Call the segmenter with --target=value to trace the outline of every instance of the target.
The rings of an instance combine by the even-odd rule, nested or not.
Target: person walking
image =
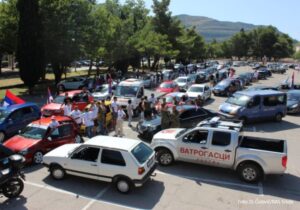
[[[130,100],[128,100],[127,110],[128,120],[128,126],[131,127],[132,127],[131,122],[132,122],[133,112],[133,108],[132,101]]]
[[[144,98],[143,104],[144,108],[144,115],[145,119],[147,119],[151,118],[152,112],[150,102],[149,103],[148,99],[146,95]]]
[[[93,112],[90,107],[90,110],[89,108],[85,108],[85,110],[81,117],[82,119],[83,125],[85,126],[86,136],[87,134],[88,138],[92,138],[93,136],[93,128],[94,124],[93,117]]]
[[[117,118],[115,130],[115,136],[123,137],[124,136],[123,129],[123,121],[126,116],[126,115],[122,108],[121,107],[121,106],[116,107],[118,108],[117,114]]]
[[[168,112],[166,104],[162,104],[161,117],[161,126],[162,130],[165,129],[169,128],[170,124],[170,121],[169,112]]]
[[[140,115],[140,121],[144,121],[145,117],[144,112],[144,98],[142,98],[138,106],[139,111]]]
[[[180,128],[179,112],[176,107],[177,106],[173,106],[172,108],[172,112],[170,116],[170,127],[173,128]]]

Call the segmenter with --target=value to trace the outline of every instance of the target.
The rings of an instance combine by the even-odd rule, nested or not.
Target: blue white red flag
[[[20,104],[25,103],[25,101],[13,94],[11,91],[7,90],[6,89],[6,93],[4,98],[3,105],[5,107],[7,107],[14,104]]]

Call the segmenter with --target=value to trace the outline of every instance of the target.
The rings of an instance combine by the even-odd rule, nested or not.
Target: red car
[[[63,115],[63,105],[65,97],[65,94],[68,93],[68,97],[70,97],[72,101],[72,107],[78,106],[79,110],[84,110],[84,108],[94,100],[93,96],[90,94],[89,93],[87,98],[83,95],[81,90],[73,90],[75,91],[70,91],[63,93],[58,96],[54,98],[53,102],[45,105],[41,108],[42,115],[46,117],[54,115]]]
[[[179,91],[179,88],[176,82],[172,81],[166,81],[162,83],[161,83],[159,87],[155,90],[158,92],[162,92],[166,93],[177,92]]]
[[[50,151],[59,146],[70,143],[79,143],[83,141],[79,133],[79,129],[76,123],[72,118],[64,116],[56,116],[56,120],[61,124],[55,129],[50,129],[49,125],[51,122],[51,118],[49,117],[34,121],[28,125],[25,129],[18,134],[6,141],[4,145],[12,150],[17,153],[22,154],[25,158],[27,163],[33,163],[37,164],[42,162],[44,154]]]

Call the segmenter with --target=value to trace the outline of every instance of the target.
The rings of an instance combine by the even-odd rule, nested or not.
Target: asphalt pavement
[[[125,195],[118,193],[111,184],[68,175],[65,180],[57,181],[51,178],[47,169],[40,165],[25,167],[26,176],[25,187],[21,197],[10,200],[0,196],[0,210],[69,210],[128,209],[189,209],[243,209],[247,210],[260,209],[266,210],[281,209],[296,210],[300,209],[300,169],[299,165],[300,155],[299,151],[300,145],[299,135],[300,131],[300,115],[287,115],[281,123],[271,122],[258,123],[246,125],[244,133],[248,135],[288,140],[288,164],[286,173],[281,176],[277,175],[267,176],[265,180],[257,184],[248,184],[239,180],[235,172],[227,169],[217,168],[181,162],[176,163],[168,167],[158,167],[155,177],[140,188],[135,189],[131,194]],[[293,74],[291,69],[285,75],[274,74],[266,80],[262,80],[252,85],[275,85]],[[214,97],[206,103],[205,107],[216,111],[226,97]],[[129,138],[138,139],[135,127],[130,128],[125,121],[125,135]],[[252,71],[249,67],[239,67],[236,72]],[[298,80],[299,74],[294,77]]]

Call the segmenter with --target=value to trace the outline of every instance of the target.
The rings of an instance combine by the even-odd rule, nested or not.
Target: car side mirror
[[[21,134],[21,130],[18,130],[18,134]]]
[[[52,137],[50,136],[48,136],[47,139],[48,141],[52,141]]]
[[[13,123],[13,121],[10,117],[8,120],[8,124],[12,125]]]
[[[247,105],[247,108],[249,108],[253,107],[253,102],[249,102]]]
[[[188,143],[189,142],[188,137],[183,137],[182,140],[183,142]]]

